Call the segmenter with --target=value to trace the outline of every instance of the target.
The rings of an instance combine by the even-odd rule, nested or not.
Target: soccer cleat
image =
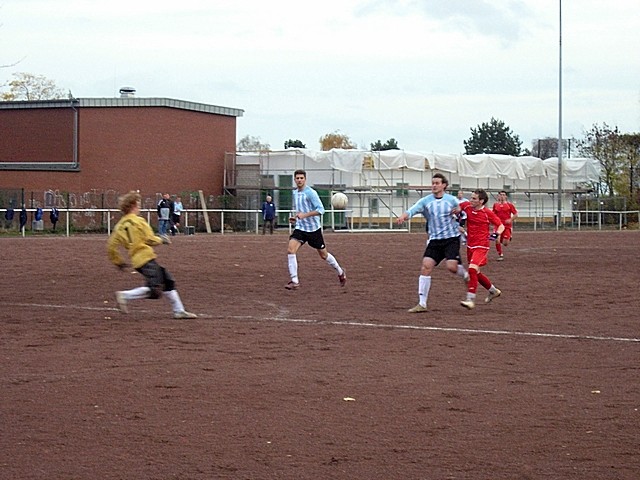
[[[291,290],[295,290],[299,288],[300,284],[292,281],[290,281],[285,287],[286,289]]]
[[[468,309],[469,310],[473,310],[471,309],[475,308],[475,302],[472,300],[464,300],[460,302],[462,306]]]
[[[127,301],[125,297],[123,292],[118,291],[115,295],[116,296],[116,300],[119,310],[123,313],[128,313],[128,310]]]
[[[497,261],[503,261],[504,259],[504,254],[503,256],[502,254],[498,256]]]
[[[343,272],[342,274],[338,276],[341,287],[344,287],[346,284],[347,279],[346,275],[346,271],[343,267]]]
[[[192,319],[197,318],[197,315],[183,310],[183,311],[178,312],[174,312],[173,317],[175,319]]]
[[[426,307],[419,304],[408,310],[409,313],[416,313],[425,312],[428,310],[427,307]]]
[[[163,244],[167,245],[172,243],[171,240],[168,235],[164,234],[162,235],[160,235],[160,237],[162,241]]]
[[[501,294],[501,290],[497,289],[496,289],[495,293],[489,291],[488,296],[484,299],[485,303],[489,303],[494,299],[500,296]]]

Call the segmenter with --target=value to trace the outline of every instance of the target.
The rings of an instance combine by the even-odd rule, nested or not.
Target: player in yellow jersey
[[[162,296],[166,297],[172,305],[173,317],[177,319],[185,319],[198,318],[195,314],[186,312],[175,286],[175,282],[170,273],[156,262],[156,254],[153,247],[165,243],[170,243],[169,238],[156,236],[146,220],[139,216],[141,205],[141,195],[135,191],[131,191],[119,198],[119,207],[124,215],[116,225],[107,243],[107,250],[110,261],[123,271],[128,266],[119,251],[119,247],[126,249],[131,260],[132,267],[146,278],[146,286],[116,292],[116,298],[118,306],[121,312],[128,313],[128,301],[147,298],[156,299]]]

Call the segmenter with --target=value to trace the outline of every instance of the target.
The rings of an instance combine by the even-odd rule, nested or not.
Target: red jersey
[[[517,211],[515,207],[512,203],[508,202],[502,203],[496,202],[493,206],[493,211],[500,219],[507,229],[511,227],[511,223],[507,224],[506,220],[510,219],[512,215],[517,215]]]
[[[489,249],[490,245],[489,235],[491,223],[497,229],[502,223],[499,217],[491,210],[485,206],[478,210],[475,210],[468,201],[463,201],[459,206],[467,215],[466,227],[467,231],[467,248],[484,248]]]

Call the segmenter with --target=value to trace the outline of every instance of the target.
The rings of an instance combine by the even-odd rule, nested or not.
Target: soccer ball
[[[344,193],[338,192],[333,194],[331,198],[331,204],[333,208],[338,210],[342,210],[346,208],[348,203],[348,198]]]

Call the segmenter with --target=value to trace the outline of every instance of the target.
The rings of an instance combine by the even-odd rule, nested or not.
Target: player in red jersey
[[[487,264],[487,258],[490,247],[490,235],[489,231],[490,225],[494,226],[494,233],[496,237],[502,233],[505,228],[498,216],[485,206],[488,200],[488,195],[483,189],[473,191],[469,201],[463,201],[458,208],[453,210],[456,214],[459,210],[466,213],[467,243],[467,255],[469,279],[466,300],[461,301],[461,305],[469,310],[474,308],[478,283],[488,290],[488,295],[485,299],[485,303],[489,303],[495,298],[501,295],[501,291],[494,286],[486,275],[480,272],[480,268]]]
[[[507,193],[504,190],[499,192],[497,201],[493,206],[493,212],[498,216],[505,227],[504,231],[496,241],[496,249],[499,256],[497,261],[501,261],[504,259],[503,252],[503,246],[507,246],[510,242],[512,237],[512,222],[517,216],[517,210],[513,204],[508,201]]]

